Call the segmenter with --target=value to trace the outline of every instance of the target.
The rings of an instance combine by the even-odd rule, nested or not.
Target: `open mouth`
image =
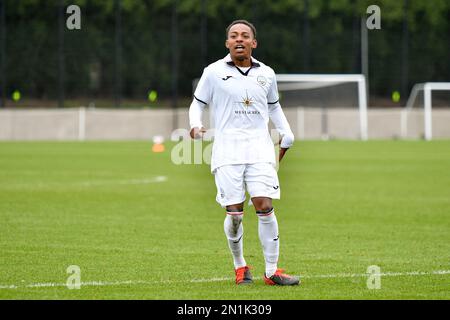
[[[237,45],[236,47],[235,45],[235,50],[243,50],[246,48],[242,45]]]

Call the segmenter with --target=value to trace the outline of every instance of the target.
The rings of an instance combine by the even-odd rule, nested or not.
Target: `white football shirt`
[[[252,57],[252,65],[248,70],[244,71],[235,66],[229,54],[225,58],[218,60],[205,68],[194,94],[194,99],[204,105],[209,105],[214,125],[214,142],[212,151],[211,166],[212,173],[217,168],[224,165],[254,163],[263,162],[276,163],[274,146],[268,128],[269,118],[276,114],[275,126],[282,135],[289,135],[293,141],[293,134],[278,102],[279,98],[275,74],[273,69]],[[190,119],[191,127],[201,126],[201,112],[193,112],[194,102],[190,111]],[[290,147],[292,141],[287,143],[289,144],[282,147]]]

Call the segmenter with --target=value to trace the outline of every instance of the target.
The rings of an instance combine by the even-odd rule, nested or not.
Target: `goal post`
[[[415,84],[407,101],[406,107],[402,110],[401,117],[401,132],[402,138],[406,138],[408,131],[408,115],[417,100],[418,94],[423,91],[423,95],[424,97],[423,101],[424,123],[424,136],[425,140],[431,140],[433,135],[432,125],[432,91],[438,91],[443,90],[450,91],[450,82],[429,82],[423,83]]]
[[[357,103],[359,111],[359,138],[364,141],[368,139],[368,126],[367,103],[367,89],[365,76],[361,74],[276,74],[278,86],[278,90],[282,93],[283,91],[316,89],[324,87],[330,87],[342,84],[353,83],[357,85]]]

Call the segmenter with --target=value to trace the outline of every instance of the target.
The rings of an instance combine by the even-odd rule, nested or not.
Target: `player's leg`
[[[272,199],[268,197],[252,197],[252,201],[258,217],[258,231],[259,237],[263,250],[265,261],[265,275],[269,277],[276,273],[279,254],[279,233],[277,220],[272,203]]]
[[[232,254],[235,269],[241,268],[246,266],[246,262],[243,255],[243,235],[244,231],[242,222],[243,218],[243,203],[239,203],[241,204],[237,204],[226,206],[226,216],[224,222],[224,231],[227,238],[229,247]]]
[[[280,190],[278,178],[275,168],[270,163],[258,163],[247,166],[245,174],[245,181],[258,217],[258,232],[264,255],[265,261],[265,274],[264,279],[267,284],[276,285],[294,285],[299,284],[299,278],[284,274],[282,269],[278,269],[279,245],[280,245],[279,236],[278,223],[272,203],[272,199],[280,199]]]
[[[236,278],[236,284],[245,284],[252,283],[252,276],[245,260],[243,252],[243,238],[244,230],[242,222],[244,212],[243,211],[243,207],[244,203],[226,206],[226,217],[224,223],[224,229],[230,250],[232,254]]]
[[[241,284],[253,282],[250,272],[243,255],[243,238],[244,230],[242,222],[244,213],[243,208],[245,197],[245,193],[243,177],[244,166],[234,165],[232,166],[224,166],[217,169],[214,174],[217,188],[217,195],[216,199],[222,206],[226,208],[226,216],[224,222],[224,230],[233,259],[234,267],[236,275],[236,283]]]

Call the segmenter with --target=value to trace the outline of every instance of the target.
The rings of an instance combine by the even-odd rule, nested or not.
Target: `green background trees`
[[[177,0],[66,0],[2,0],[5,13],[6,38],[2,41],[4,56],[4,93],[8,99],[16,88],[26,97],[37,99],[57,99],[61,77],[59,66],[58,5],[78,4],[82,14],[81,30],[64,30],[64,85],[66,98],[88,97],[95,100],[104,97],[113,98],[119,90],[122,98],[145,99],[150,89],[156,89],[160,97],[169,99],[176,92],[181,97],[191,95],[193,79],[199,77],[204,66],[224,56],[225,27],[234,19],[243,18],[252,21],[257,26],[259,46],[253,56],[268,63],[279,73],[361,73],[360,36],[360,18],[367,17],[366,8],[374,3],[381,8],[381,30],[369,30],[369,79],[371,98],[389,97],[393,90],[401,90],[403,100],[414,83],[429,81],[450,81],[450,2],[443,0],[385,0],[381,1],[351,0],[259,0]],[[177,37],[175,52],[173,40],[175,11]],[[120,2],[120,29],[116,28],[118,4]]]

